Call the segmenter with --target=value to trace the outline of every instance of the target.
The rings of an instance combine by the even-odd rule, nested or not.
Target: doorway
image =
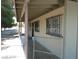
[[[32,23],[32,38],[34,35],[34,23]]]

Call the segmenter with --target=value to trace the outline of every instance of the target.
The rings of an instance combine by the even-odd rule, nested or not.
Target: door
[[[32,38],[34,35],[34,23],[32,23]]]

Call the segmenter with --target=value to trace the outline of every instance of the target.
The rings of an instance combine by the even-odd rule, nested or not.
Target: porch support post
[[[64,48],[64,52],[63,50],[64,54],[63,52],[64,56],[63,59],[77,59],[77,16],[78,18],[77,13],[77,2],[73,1],[65,0],[65,18],[64,22],[65,20],[64,24],[65,22],[64,31],[65,29],[64,33],[65,31],[64,36],[64,47],[63,45]]]
[[[19,32],[19,35],[21,35],[21,26],[20,28],[21,23],[19,21],[19,30],[18,28]]]
[[[24,4],[25,8],[25,43],[24,48],[26,59],[28,59],[28,5],[27,0],[25,0],[25,6]]]

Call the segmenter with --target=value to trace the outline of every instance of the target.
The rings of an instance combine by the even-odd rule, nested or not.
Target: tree
[[[1,0],[1,27],[5,28],[10,27],[12,27],[14,23],[14,20],[11,18],[14,16],[13,9],[13,4],[12,0]]]

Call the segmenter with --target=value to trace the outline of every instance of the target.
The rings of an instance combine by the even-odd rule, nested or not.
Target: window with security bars
[[[61,37],[60,30],[60,16],[62,15],[57,15],[59,16],[55,16],[47,19],[46,22],[46,33],[53,36]]]

